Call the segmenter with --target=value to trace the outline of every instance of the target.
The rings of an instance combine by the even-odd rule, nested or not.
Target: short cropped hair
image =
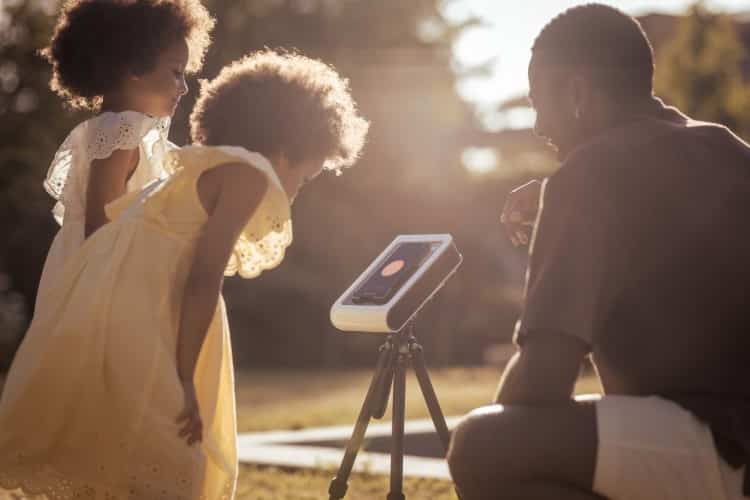
[[[339,75],[334,68],[320,61],[295,53],[266,49],[248,55],[224,67],[212,81],[201,81],[201,90],[190,118],[192,142],[200,144],[211,145],[239,145],[268,157],[284,153],[292,163],[310,159],[321,160],[325,168],[336,170],[352,165],[360,154],[369,125],[359,114],[346,80]]]
[[[532,59],[541,66],[573,66],[588,72],[602,89],[617,97],[650,97],[653,89],[654,61],[653,49],[639,22],[633,17],[607,5],[593,3],[573,7],[556,16],[541,30],[532,46]]]
[[[214,20],[199,0],[68,0],[63,6],[49,46],[40,53],[52,66],[51,89],[59,95],[73,108],[97,109],[101,96],[115,88],[129,74],[144,74],[154,68],[161,52],[174,43],[185,39],[190,50],[186,72],[198,72],[202,66],[205,53],[210,43],[210,33],[214,25]]]

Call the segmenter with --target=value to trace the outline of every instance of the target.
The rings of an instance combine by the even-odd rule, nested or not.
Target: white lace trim
[[[267,227],[271,228],[263,237],[257,237],[265,231],[258,233],[244,231],[234,246],[232,254],[225,270],[225,276],[232,276],[238,273],[242,278],[249,279],[259,276],[262,272],[276,267],[284,260],[286,248],[291,245],[293,237],[291,219],[283,222],[279,219],[269,217]]]
[[[52,211],[58,223],[62,224],[66,207],[83,212],[85,191],[89,168],[92,161],[109,157],[117,149],[132,149],[144,145],[143,150],[153,170],[151,177],[158,177],[161,163],[165,154],[171,149],[176,147],[167,140],[171,118],[156,118],[134,111],[117,112],[105,112],[78,125],[66,138],[53,157],[44,185],[47,192],[58,201]]]
[[[289,200],[273,167],[264,156],[240,147],[230,146],[193,146],[184,148],[169,155],[164,168],[170,173],[182,168],[182,158],[190,158],[192,153],[213,150],[222,153],[220,157],[213,155],[209,161],[215,166],[236,159],[249,164],[263,172],[269,178],[269,187],[260,205],[243,230],[233,249],[224,274],[229,277],[238,274],[243,278],[249,279],[257,277],[264,271],[275,268],[283,261],[286,249],[293,242],[293,235]]]

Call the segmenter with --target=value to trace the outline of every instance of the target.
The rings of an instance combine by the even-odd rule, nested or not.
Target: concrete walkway
[[[307,429],[298,431],[280,431],[240,434],[238,439],[239,462],[290,467],[322,468],[336,470],[341,462],[346,444],[350,437],[353,429],[353,425]],[[405,423],[404,456],[404,476],[450,479],[448,468],[444,458],[444,451],[430,419],[408,421]],[[368,426],[362,450],[358,453],[353,471],[377,474],[390,474],[390,451],[391,422],[376,422]],[[458,422],[459,417],[446,418],[449,429]]]

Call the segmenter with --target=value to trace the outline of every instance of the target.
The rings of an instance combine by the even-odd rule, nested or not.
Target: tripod
[[[371,418],[381,419],[385,412],[389,395],[393,385],[392,430],[392,441],[390,471],[390,489],[386,500],[404,500],[403,487],[404,424],[406,372],[406,364],[412,364],[431,417],[445,451],[447,452],[450,436],[444,417],[429,377],[424,361],[422,346],[417,343],[412,319],[401,331],[391,334],[379,348],[380,352],[374,374],[337,474],[332,480],[329,487],[329,500],[340,500],[345,496],[348,486],[347,482]]]

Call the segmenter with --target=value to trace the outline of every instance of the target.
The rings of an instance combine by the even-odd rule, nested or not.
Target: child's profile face
[[[320,174],[323,168],[323,162],[320,160],[306,160],[301,162],[291,163],[285,159],[273,165],[290,200],[290,203],[293,202],[302,187],[311,181]]]
[[[138,103],[138,111],[157,117],[164,117],[173,115],[181,97],[187,93],[187,87],[185,79],[185,69],[188,61],[189,53],[188,45],[183,39],[165,48],[159,56],[155,67],[150,71],[141,75],[131,76],[128,82],[129,90],[133,97],[133,101]]]

